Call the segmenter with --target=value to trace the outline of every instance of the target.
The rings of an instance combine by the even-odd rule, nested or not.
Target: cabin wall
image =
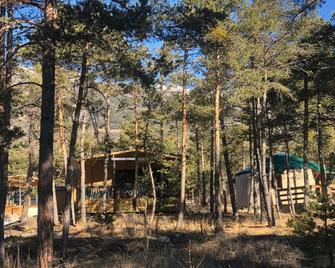
[[[249,197],[251,193],[251,178],[250,173],[243,173],[235,176],[235,185],[237,204],[237,208],[247,208],[249,204]],[[293,196],[293,199],[296,204],[299,204],[303,203],[304,191],[304,184],[303,169],[298,169],[294,170],[290,170],[289,173],[291,191]],[[278,186],[278,190],[280,197],[280,205],[287,205],[287,175],[285,170],[282,174],[276,175],[277,182]],[[316,181],[311,169],[308,170],[309,182],[310,186],[316,185]]]
[[[304,186],[304,180],[303,169],[297,169],[293,170],[289,170],[290,185],[292,189],[294,187],[299,187]],[[280,188],[287,189],[287,174],[286,170],[280,175],[281,183],[282,187]],[[315,179],[313,173],[311,169],[309,169],[308,172],[309,183],[310,185],[314,185],[316,184]]]
[[[239,209],[248,207],[249,202],[249,198],[251,187],[251,178],[250,173],[244,173],[237,176],[235,181],[236,183],[236,192],[237,206]]]
[[[304,202],[304,180],[303,169],[297,169],[293,170],[289,170],[289,179],[292,196],[293,200],[295,204],[303,204]],[[280,176],[281,189],[279,191],[279,197],[280,205],[288,205],[287,188],[287,174],[286,169]],[[308,171],[309,185],[312,186],[316,185],[316,181],[312,171],[310,168]]]

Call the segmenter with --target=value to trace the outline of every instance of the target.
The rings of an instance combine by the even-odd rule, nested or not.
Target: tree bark
[[[269,153],[269,190],[274,189],[274,196],[276,204],[275,207],[278,218],[280,219],[279,202],[278,189],[277,185],[277,181],[275,177],[273,163],[272,159],[273,153],[273,146],[272,127],[272,123],[268,112],[267,110],[266,116],[268,124],[268,133]],[[276,225],[276,221],[274,213],[274,207],[272,210],[272,220],[274,224],[275,225]],[[271,205],[272,203],[272,198],[271,200]],[[266,108],[267,109],[267,105]]]
[[[236,200],[234,184],[233,183],[233,173],[232,175],[230,160],[227,145],[228,147],[227,137],[225,129],[223,117],[222,119],[222,130],[223,128],[222,138],[223,152],[226,171],[228,182],[229,191],[234,220],[237,220],[239,216],[238,213]]]
[[[160,89],[162,101],[161,106],[161,111],[162,115],[164,113],[163,109],[164,105],[163,99],[164,89],[164,76],[161,72],[160,75]],[[162,117],[160,120],[160,140],[162,148],[164,148],[164,121]]]
[[[54,112],[55,105],[54,101],[55,97],[55,66],[56,62],[55,43],[53,39],[53,33],[56,26],[54,21],[57,17],[56,0],[45,0],[44,13],[44,23],[46,34],[42,47],[43,54],[42,71],[42,96],[41,111],[39,159],[38,200],[38,233],[37,237],[38,243],[38,263],[39,267],[47,267],[52,265],[53,259],[53,204],[52,200],[53,166],[53,150],[54,128],[54,123],[55,119]]]
[[[249,165],[251,170],[250,175],[251,183],[250,181],[249,200],[248,209],[248,213],[253,210],[254,210],[255,206],[254,205],[254,173],[253,168],[254,164],[252,142],[253,144],[252,135],[252,124],[253,123],[249,122],[249,131],[248,135],[249,141]],[[253,116],[253,112],[251,109],[251,116]],[[255,215],[255,210],[254,213]]]
[[[62,94],[61,89],[58,89],[56,92],[56,118],[58,122],[59,133],[58,134],[60,146],[61,151],[64,165],[64,169],[65,173],[67,172],[67,150],[66,146],[65,129],[64,116],[63,111],[62,98]],[[66,178],[66,174],[65,175]]]
[[[214,122],[212,118],[211,121],[211,141],[210,160],[210,200],[210,211],[212,215],[214,212],[214,182],[215,172],[214,153],[215,148],[214,131]]]
[[[69,154],[67,162],[66,187],[66,192],[64,214],[64,218],[62,240],[63,244],[62,251],[64,256],[66,255],[67,245],[69,232],[70,222],[70,218],[71,203],[73,187],[73,179],[75,172],[75,156],[77,136],[80,120],[80,115],[84,98],[85,100],[85,88],[87,69],[87,52],[86,47],[82,58],[81,72],[79,84],[78,93],[75,111],[72,126],[71,136],[69,148]]]
[[[10,29],[5,35],[0,36],[0,64],[4,63],[5,68],[0,68],[0,142],[0,267],[4,266],[5,260],[4,224],[5,210],[8,187],[8,171],[9,149],[11,140],[10,129],[11,106],[12,100],[12,92],[8,87],[11,81],[11,63],[7,59],[8,55],[6,50],[6,46],[10,50],[12,46],[12,32]],[[12,16],[12,6],[8,0],[6,5],[0,6],[0,13],[1,17],[5,17],[7,8],[7,15],[10,19]],[[5,23],[0,22],[0,28]]]
[[[185,194],[186,180],[187,150],[187,94],[186,90],[188,74],[187,72],[188,56],[188,49],[184,47],[183,69],[183,73],[182,106],[182,141],[181,172],[180,194],[179,205],[179,210],[178,217],[177,228],[182,228],[184,219],[184,214],[186,209],[185,202]]]
[[[252,108],[253,112],[252,117],[252,128],[253,134],[252,132],[253,144],[253,161],[252,174],[254,177],[254,186],[253,190],[254,194],[254,213],[256,217],[259,217],[261,213],[261,207],[260,186],[260,180],[261,175],[258,151],[259,149],[258,135],[257,134],[259,130],[258,129],[257,123],[258,111],[258,104],[254,98],[252,101]]]
[[[222,167],[223,166],[222,159],[221,157],[220,168],[221,168],[220,173],[220,183],[221,199],[223,210],[223,215],[227,215],[228,213],[228,209],[227,188],[227,184]]]
[[[272,205],[272,201],[271,190],[272,188],[270,183],[269,183],[266,171],[266,153],[267,149],[266,142],[266,121],[268,112],[267,109],[267,94],[268,93],[264,92],[263,97],[263,114],[261,122],[262,122],[262,129],[261,133],[262,139],[262,189],[264,196],[266,209],[268,220],[269,225],[274,226],[275,226],[275,222],[273,210]],[[267,80],[267,72],[265,75],[265,80]],[[271,175],[268,176],[271,177]]]
[[[67,174],[67,159],[68,157],[66,145],[65,130],[64,116],[63,111],[62,96],[62,92],[60,88],[56,91],[56,119],[58,122],[58,136],[63,162],[64,177],[66,178]],[[58,212],[57,201],[56,186],[54,181],[53,183],[53,211],[54,223],[55,225],[59,225],[59,219]]]
[[[157,198],[156,195],[156,191],[155,182],[152,170],[150,161],[148,161],[148,169],[151,185],[152,186],[153,202],[151,213],[150,219],[149,221],[149,225],[151,225],[154,219],[156,208],[156,202]]]
[[[195,134],[196,144],[197,160],[196,158],[197,168],[197,196],[199,205],[201,205],[201,171],[200,162],[200,153],[199,136],[199,130],[197,124],[196,126],[196,132]]]
[[[291,215],[294,216],[296,215],[295,210],[295,208],[293,200],[291,188],[290,179],[289,175],[290,167],[289,154],[290,156],[289,144],[287,128],[286,123],[284,123],[284,127],[285,143],[286,150],[285,152],[286,166],[287,184],[287,195],[288,203]]]
[[[22,209],[21,222],[22,224],[26,223],[28,215],[28,211],[31,200],[32,184],[33,170],[34,172],[33,155],[32,141],[33,131],[33,127],[32,120],[31,120],[29,125],[28,136],[28,151],[29,149],[28,156],[28,164],[26,180],[26,189],[24,194],[23,211]]]
[[[262,161],[260,150],[261,150],[260,145],[259,137],[257,135],[259,132],[256,128],[258,124],[254,122],[254,126],[253,128],[254,134],[254,151],[257,169],[259,186],[260,192],[263,199],[263,203],[266,211],[266,215],[269,226],[273,226],[271,215],[272,208],[269,194],[267,181],[266,174],[264,174],[264,170],[262,167],[264,164],[264,160]],[[259,99],[258,102],[257,106],[259,106]]]
[[[106,101],[106,105],[105,126],[105,149],[104,170],[104,178],[103,185],[104,183],[103,198],[103,210],[104,216],[106,219],[106,213],[107,191],[108,173],[108,169],[110,161],[110,150],[109,146],[110,134],[110,129],[111,101],[111,97],[109,92],[107,94]],[[114,199],[114,207],[116,207],[116,203]]]
[[[53,198],[53,214],[54,224],[55,226],[59,225],[59,219],[57,199],[56,187],[55,180],[53,180],[52,190]]]
[[[82,115],[81,129],[80,148],[80,168],[81,172],[80,173],[80,192],[81,196],[80,201],[81,221],[81,223],[85,225],[87,223],[86,212],[86,181],[85,160],[85,141],[86,129],[87,111],[86,107],[84,107]]]
[[[64,175],[65,179],[67,175],[67,159],[68,157],[66,140],[65,133],[65,126],[63,108],[62,100],[63,96],[60,87],[56,92],[56,118],[58,122],[58,136],[60,147],[61,152],[63,160],[63,165]],[[57,204],[56,186],[54,182],[53,184],[53,200],[54,208],[53,206],[54,218],[54,224],[57,225],[59,224],[59,220]]]
[[[206,182],[205,167],[204,150],[202,142],[201,145],[201,167],[202,185],[202,205],[204,208],[207,204],[206,197]]]
[[[136,206],[137,190],[138,179],[139,169],[138,153],[139,147],[139,126],[138,109],[138,99],[137,88],[135,87],[133,94],[134,99],[134,103],[135,123],[135,166],[134,185],[134,197],[135,199],[133,203],[133,209],[136,210]]]
[[[214,116],[214,125],[215,155],[214,160],[215,158],[215,222],[214,220],[215,228],[215,234],[219,234],[223,233],[223,222],[222,213],[221,186],[220,179],[221,161],[220,130],[220,102],[221,86],[217,83],[215,90]]]
[[[88,109],[89,113],[93,128],[94,132],[94,136],[96,141],[96,145],[98,145],[100,144],[99,133],[99,129],[96,117],[94,110],[94,106],[93,108],[89,103],[88,101]]]
[[[308,140],[309,126],[309,102],[308,81],[308,76],[306,72],[304,79],[304,106],[303,137],[303,162],[304,184],[304,205],[305,209],[308,209],[309,205],[310,187],[309,183],[308,170],[308,162],[309,144]]]
[[[318,151],[318,156],[320,168],[321,187],[322,193],[324,195],[328,194],[327,193],[327,184],[326,171],[324,161],[324,157],[323,130],[323,125],[321,115],[321,99],[320,92],[318,92],[317,95],[317,129],[318,135],[317,133]]]
[[[174,117],[175,121],[176,137],[176,155],[179,155],[180,154],[179,145],[179,130],[178,119],[178,115],[179,114],[175,113],[175,119]]]

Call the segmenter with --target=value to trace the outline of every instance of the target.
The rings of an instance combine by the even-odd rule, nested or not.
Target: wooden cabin
[[[135,190],[135,177],[136,161],[138,166],[138,176],[140,177],[148,173],[148,164],[150,163],[155,183],[159,184],[165,178],[161,171],[164,167],[164,161],[179,161],[179,157],[172,155],[165,155],[163,159],[156,160],[155,154],[141,151],[130,150],[126,151],[121,151],[113,152],[108,155],[99,155],[85,159],[85,179],[86,191],[87,213],[95,213],[101,209],[102,205],[105,186],[107,187],[106,211],[113,212],[117,210],[128,211],[137,211],[142,209],[146,201],[141,198],[144,193],[139,189]],[[74,182],[75,187],[79,193],[80,181],[80,172],[78,172]],[[80,194],[77,193],[75,203],[79,203]],[[77,169],[80,170],[80,163],[77,161]],[[107,175],[105,181],[105,170],[107,170]]]
[[[26,177],[25,175],[16,175],[14,176],[9,176],[8,179],[8,190],[5,210],[5,214],[8,215],[20,215],[22,214],[23,204],[23,200],[24,192],[27,186]],[[32,213],[28,212],[28,214],[34,214],[36,213],[32,211],[37,211],[37,200],[36,196],[33,195],[33,197],[29,205],[32,209],[31,208]],[[33,188],[33,192],[36,192],[37,184],[37,178],[33,176],[31,184]]]
[[[105,185],[107,189],[106,210],[108,212],[122,211],[126,212],[142,210],[147,202],[151,202],[150,196],[143,196],[149,192],[139,189],[135,190],[135,177],[136,161],[138,166],[138,177],[148,174],[148,165],[150,163],[156,186],[160,184],[164,179],[164,175],[161,171],[164,167],[164,162],[169,161],[179,161],[179,157],[172,155],[166,155],[161,159],[157,159],[154,154],[141,151],[130,150],[124,151],[113,152],[108,155],[101,155],[90,157],[85,160],[85,177],[86,193],[87,213],[95,213],[102,210],[103,204],[103,200]],[[6,209],[6,214],[22,214],[23,194],[26,188],[26,176],[12,176],[9,180],[9,190]],[[76,161],[76,168],[77,171],[74,178],[73,196],[74,206],[79,209],[80,193],[80,161]],[[62,213],[65,203],[66,188],[62,185],[57,185],[56,191],[58,211]],[[30,205],[37,208],[37,194],[34,195]],[[37,186],[37,178],[34,177],[32,183],[35,194]],[[171,208],[171,210],[175,209],[175,204],[168,204]],[[157,196],[161,197],[164,195],[157,190]],[[105,168],[108,172],[105,181]]]

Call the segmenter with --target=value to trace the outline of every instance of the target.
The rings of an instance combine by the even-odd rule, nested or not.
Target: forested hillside
[[[183,0],[177,1],[149,0],[0,0],[0,267],[212,267],[334,267],[335,181],[335,19],[327,20],[317,14],[326,1],[319,0]]]

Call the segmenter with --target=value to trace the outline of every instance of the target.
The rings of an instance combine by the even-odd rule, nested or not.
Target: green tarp
[[[272,156],[272,160],[274,167],[275,172],[282,173],[285,169],[286,171],[286,159],[285,154],[284,152],[281,152],[277,153]],[[290,169],[303,169],[303,158],[293,155],[289,155],[289,161]],[[320,166],[317,164],[313,162],[309,162],[308,165],[309,169],[312,169],[313,171],[320,172]],[[269,159],[267,159],[267,169],[269,165]]]
[[[272,155],[272,161],[274,169],[275,172],[281,174],[285,169],[286,171],[286,161],[285,152],[279,152]],[[292,169],[303,169],[303,158],[293,155],[289,155],[289,168]],[[314,171],[319,172],[320,172],[320,166],[317,164],[313,162],[309,162],[308,167]],[[249,173],[251,172],[251,168],[249,167],[244,170],[241,171],[236,174],[237,175],[245,173]],[[267,168],[267,172],[268,174],[269,166],[269,157],[266,162]]]

